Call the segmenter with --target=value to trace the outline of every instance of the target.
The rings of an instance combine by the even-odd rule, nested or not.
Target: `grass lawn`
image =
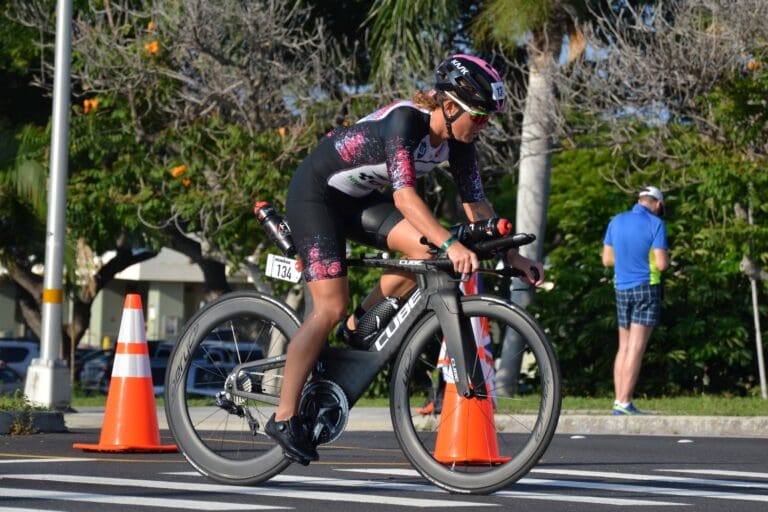
[[[707,395],[700,395],[696,396],[667,397],[657,398],[638,398],[633,401],[638,409],[660,415],[713,416],[768,416],[768,400],[764,400],[759,397],[734,397]],[[612,408],[613,398],[571,397],[565,397],[563,401],[563,413],[603,414]]]
[[[639,409],[661,415],[720,416],[768,416],[768,400],[764,400],[759,397],[735,397],[707,395],[691,396],[652,398],[637,398],[634,402]],[[563,414],[605,414],[612,406],[612,398],[578,397],[568,397],[563,398]],[[106,401],[106,395],[91,395],[87,396],[74,392],[71,404],[73,408],[93,406],[104,406]],[[361,399],[355,407],[388,407],[388,399]],[[161,406],[164,402],[162,397],[156,397],[157,406]],[[0,398],[0,410],[3,410],[2,402]]]

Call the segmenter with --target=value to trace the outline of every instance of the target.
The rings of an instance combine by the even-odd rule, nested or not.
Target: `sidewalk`
[[[560,417],[557,430],[557,434],[582,435],[595,435],[600,434],[623,435],[710,436],[757,437],[768,438],[768,416],[746,416],[742,417],[724,416],[664,416],[651,414],[636,416],[612,416],[608,410],[605,414],[583,414],[576,411],[564,411]],[[351,409],[347,430],[370,431],[392,431],[389,409],[382,407],[360,407]],[[81,408],[78,412],[64,413],[64,420],[67,428],[100,428],[103,420],[103,408]],[[159,428],[168,429],[163,408],[157,407],[157,413]],[[206,408],[201,407],[192,413],[201,418],[207,415]],[[500,420],[498,428],[514,432],[514,425],[502,425]],[[424,417],[423,422],[434,420],[435,417]]]

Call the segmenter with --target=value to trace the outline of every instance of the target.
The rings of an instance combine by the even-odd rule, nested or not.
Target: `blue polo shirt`
[[[615,288],[619,290],[630,289],[645,283],[652,284],[660,284],[660,272],[656,266],[653,250],[658,249],[668,250],[666,231],[664,222],[645,207],[638,203],[630,211],[624,212],[614,217],[609,223],[604,240],[604,245],[612,246],[614,251]]]

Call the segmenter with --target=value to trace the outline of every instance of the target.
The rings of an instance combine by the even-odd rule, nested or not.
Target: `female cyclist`
[[[298,168],[289,187],[286,211],[312,300],[312,309],[289,343],[279,406],[264,428],[266,433],[281,445],[287,457],[303,464],[319,459],[308,428],[297,414],[301,390],[330,332],[345,316],[349,303],[348,281],[345,254],[347,238],[382,249],[400,252],[407,258],[429,259],[428,247],[420,243],[422,235],[447,255],[457,273],[471,273],[479,268],[478,258],[438,222],[415,189],[415,180],[446,160],[460,193],[465,213],[471,223],[490,218],[495,214],[483,191],[474,141],[480,131],[487,125],[490,115],[504,109],[504,87],[499,73],[484,60],[459,53],[445,60],[437,67],[434,91],[417,93],[412,101],[398,101],[375,112],[348,127],[340,127],[329,132]],[[416,285],[412,275],[393,272],[383,275],[378,285],[343,327],[348,331],[354,329],[356,320],[367,309],[387,297],[403,297]],[[532,283],[540,284],[544,273],[541,265],[510,250],[507,263],[525,272]],[[390,185],[392,193],[385,193],[380,189]]]

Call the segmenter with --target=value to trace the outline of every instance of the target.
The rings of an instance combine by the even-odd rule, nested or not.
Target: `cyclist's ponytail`
[[[429,91],[417,91],[412,98],[412,102],[419,107],[432,111],[437,109],[440,107],[442,99],[442,93],[433,89]]]

